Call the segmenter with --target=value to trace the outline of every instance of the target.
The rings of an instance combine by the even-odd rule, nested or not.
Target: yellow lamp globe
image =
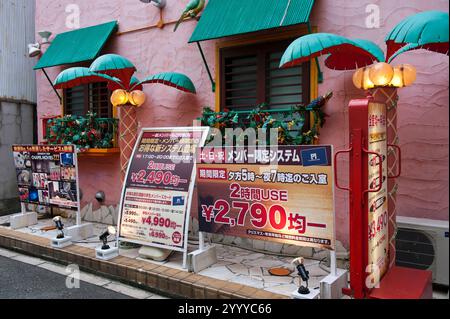
[[[413,66],[409,64],[403,64],[401,67],[403,75],[403,80],[404,86],[408,86],[413,84],[416,80],[417,76],[416,68]]]
[[[372,81],[369,74],[370,72],[370,68],[364,68],[363,71],[363,89],[368,90],[366,89],[371,89],[375,87],[375,85]]]
[[[354,73],[352,79],[354,84],[356,88],[361,89],[363,88],[364,84],[364,70],[365,69],[361,68]]]
[[[146,97],[144,92],[140,90],[136,90],[129,93],[129,99],[131,104],[138,107],[142,106],[145,102],[146,101]]]
[[[125,105],[128,101],[128,94],[125,90],[119,89],[113,92],[110,99],[113,106]]]
[[[392,87],[400,88],[404,87],[403,80],[403,73],[401,67],[397,66],[398,67],[394,67],[394,75],[389,85]]]
[[[370,67],[369,74],[370,79],[376,87],[377,86],[386,86],[391,82],[393,77],[394,77],[394,70],[392,66],[387,63],[381,62]]]
[[[409,64],[401,64],[403,65],[396,66],[394,69],[394,76],[390,84],[390,86],[396,87],[399,88],[407,86],[412,85],[416,80],[417,75],[415,67]]]

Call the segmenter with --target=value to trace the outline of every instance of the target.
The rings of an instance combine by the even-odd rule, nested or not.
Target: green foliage
[[[247,128],[260,129],[278,129],[278,145],[309,145],[313,144],[318,140],[319,132],[319,128],[325,124],[325,119],[326,115],[323,111],[323,107],[332,96],[332,92],[327,94],[316,99],[307,105],[299,105],[285,111],[267,110],[267,104],[262,104],[248,112],[239,112],[226,110],[219,112],[214,112],[210,107],[205,107],[202,114],[202,117],[198,118],[203,126],[208,126],[219,130],[225,142],[227,128],[235,129],[240,128],[245,131]],[[306,131],[304,130],[307,114],[311,114],[313,118],[311,130]],[[235,141],[245,137],[244,133],[242,137],[239,136],[235,137]],[[270,135],[268,134],[267,144],[269,144]],[[214,134],[210,137],[210,141],[214,138]]]
[[[97,148],[101,149],[114,147],[115,134],[117,131],[117,119],[101,118],[97,118],[95,113],[89,113],[85,117],[68,115],[61,118],[51,119],[47,121],[47,127],[46,138],[49,144],[73,144],[82,149]]]

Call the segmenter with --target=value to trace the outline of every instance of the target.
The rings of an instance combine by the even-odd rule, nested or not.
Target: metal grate
[[[428,235],[421,231],[404,228],[399,228],[396,238],[396,265],[423,270],[428,270],[433,265],[435,258],[435,249],[431,239]]]
[[[100,83],[95,83],[79,86],[64,90],[64,105],[65,115],[83,116],[90,112],[95,113],[98,117],[105,118],[110,118],[113,116],[112,107],[110,100],[111,93],[107,87],[107,82],[98,82]]]
[[[279,69],[281,57],[291,40],[284,41],[225,48],[220,50],[221,58],[220,76],[221,80],[221,109],[240,111],[250,111],[258,105],[265,103],[268,109],[288,109],[300,104],[310,103],[310,63],[308,62],[296,67],[285,69]]]

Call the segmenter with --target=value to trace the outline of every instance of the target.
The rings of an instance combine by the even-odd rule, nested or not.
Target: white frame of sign
[[[189,223],[192,201],[197,174],[196,169],[197,165],[196,160],[197,147],[203,147],[208,136],[210,128],[208,127],[193,127],[178,127],[142,128],[138,137],[128,164],[128,167],[122,187],[118,217],[118,235],[116,239],[118,248],[120,241],[143,245],[144,246],[166,249],[183,253],[183,268],[186,269],[187,267],[188,239]],[[121,226],[123,202],[126,190],[126,183],[134,156],[144,133],[151,132],[198,132],[202,133],[201,142],[196,146],[196,151],[193,155],[193,166],[188,193],[187,203],[185,211],[184,226],[184,240],[183,247],[177,247],[162,245],[164,244],[151,243],[139,240],[125,238],[120,236],[120,230]]]

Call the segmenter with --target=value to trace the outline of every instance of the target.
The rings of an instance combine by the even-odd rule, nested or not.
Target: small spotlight
[[[108,244],[108,236],[117,234],[116,233],[116,231],[115,227],[111,226],[109,226],[105,232],[101,235],[100,234],[99,239],[103,241],[103,245],[101,248],[102,250],[106,250],[110,249],[110,246]]]
[[[64,238],[64,232],[63,234],[64,224],[62,222],[61,217],[59,216],[57,216],[53,218],[53,222],[54,221],[56,226],[58,230],[58,233],[56,237],[57,239],[61,239]]]
[[[304,265],[304,257],[300,257],[295,259],[291,262],[296,266],[298,273],[298,274],[301,279],[299,285],[298,293],[301,294],[305,295],[310,293],[310,291],[308,287],[309,273],[306,269]],[[306,287],[302,285],[302,281],[306,283]]]
[[[32,44],[28,44],[28,53],[29,57],[35,57],[41,54],[40,44],[39,43],[36,43]]]
[[[98,191],[95,195],[96,200],[101,203],[105,201],[105,193],[102,191]]]

